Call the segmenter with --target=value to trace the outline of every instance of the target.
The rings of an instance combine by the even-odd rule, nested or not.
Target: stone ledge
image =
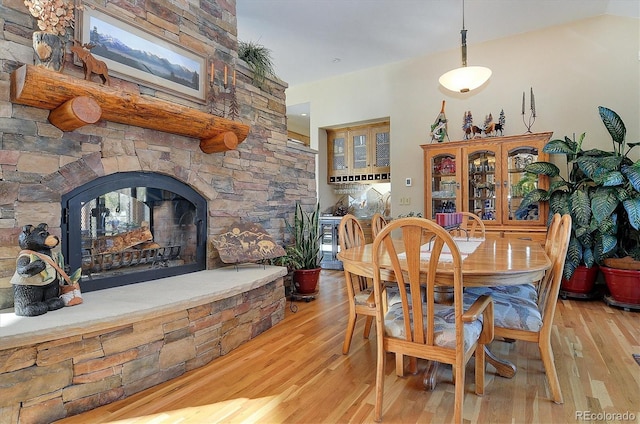
[[[39,317],[17,317],[7,310],[1,314],[0,345],[0,422],[16,423],[20,422],[47,423],[107,404],[176,377],[201,366],[227,353],[282,321],[286,302],[283,283],[286,268],[254,265],[241,265],[238,269],[231,267],[199,272],[95,292],[86,293],[84,304],[48,313]]]
[[[131,323],[212,302],[251,290],[286,275],[286,268],[251,264],[235,266],[202,271],[104,290],[90,292],[83,294],[83,304],[71,307],[67,307],[36,317],[17,317],[10,308],[0,311],[0,350],[30,344],[40,343],[63,337],[68,337]]]

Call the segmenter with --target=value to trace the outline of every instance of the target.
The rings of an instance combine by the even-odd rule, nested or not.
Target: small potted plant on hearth
[[[640,267],[636,261],[640,260],[640,161],[634,162],[629,158],[629,152],[640,143],[629,143],[625,142],[626,128],[619,114],[608,108],[599,106],[599,114],[612,139],[613,148],[611,152],[594,149],[585,152],[581,149],[584,134],[576,141],[567,137],[563,140],[551,140],[544,148],[544,152],[567,155],[568,179],[564,180],[556,166],[548,162],[537,162],[527,166],[526,171],[551,177],[552,181],[549,190],[536,189],[529,193],[523,201],[521,208],[538,201],[549,201],[549,213],[570,213],[573,220],[571,238],[565,264],[564,276],[568,281],[580,264],[590,266],[599,264],[612,297],[615,301],[626,304],[640,304],[640,272],[622,270],[623,276],[612,276],[618,272],[612,267],[623,266],[627,268]],[[621,287],[625,279],[629,284]]]
[[[289,268],[293,270],[293,281],[296,291],[301,294],[312,294],[316,292],[321,269],[320,266],[320,241],[319,214],[320,216],[319,204],[316,204],[315,209],[311,212],[304,211],[300,203],[296,203],[296,207],[293,224],[286,222],[286,226],[293,239],[293,244],[289,246],[285,249],[287,254],[284,261]]]

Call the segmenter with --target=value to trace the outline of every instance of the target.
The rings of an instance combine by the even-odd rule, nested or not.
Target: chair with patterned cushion
[[[480,238],[485,238],[486,234],[485,226],[483,222],[480,217],[472,213],[468,212],[459,212],[462,216],[462,222],[457,228],[450,230],[450,234],[451,234],[455,237]]]
[[[362,276],[354,275],[345,270],[345,275],[347,294],[349,301],[349,314],[347,328],[343,345],[343,354],[348,354],[352,338],[355,328],[356,320],[359,315],[366,316],[364,332],[364,337],[368,339],[375,314],[375,305],[373,295],[373,289],[371,285],[371,280]],[[364,233],[360,223],[356,217],[351,214],[346,214],[341,220],[338,229],[338,238],[341,251],[354,247],[366,244]]]
[[[537,303],[539,295],[539,282],[505,286],[475,288],[467,289],[467,291],[475,292],[477,294],[494,294],[499,292],[521,298],[530,300]],[[558,213],[553,215],[549,225],[545,242],[545,252],[549,257],[551,254],[551,248],[557,235],[557,231],[559,230],[562,216]]]
[[[453,365],[455,393],[454,408],[454,422],[462,423],[466,363],[475,355],[475,392],[480,396],[484,393],[485,345],[493,340],[493,305],[490,296],[482,296],[465,311],[463,307],[463,292],[462,261],[459,249],[449,233],[434,222],[426,219],[413,217],[394,220],[383,228],[373,242],[374,291],[377,311],[376,320],[377,352],[375,421],[382,420],[386,352],[395,353],[396,375],[404,376],[404,357],[409,356],[410,372],[415,373],[417,369],[415,357]],[[453,273],[454,305],[437,304],[434,299],[434,289],[436,285],[436,270],[440,260],[446,261]],[[385,307],[383,301],[388,284],[382,278],[381,270],[392,271],[400,292],[401,302]],[[429,251],[423,251],[423,233],[433,234],[429,244]],[[399,232],[402,238],[395,240],[390,236],[393,231]],[[444,247],[451,253],[441,256]],[[420,287],[425,287],[426,295],[425,300]]]
[[[490,295],[494,299],[495,317],[495,336],[507,339],[526,341],[537,343],[545,370],[554,403],[563,404],[563,398],[554,362],[554,356],[551,345],[551,335],[553,322],[571,231],[571,215],[565,214],[561,219],[553,233],[549,242],[549,256],[552,266],[537,285],[535,299],[522,295],[517,286],[510,286],[483,288],[470,288],[465,291],[465,305],[469,305],[482,295]]]
[[[382,228],[387,225],[388,221],[379,213],[375,213],[372,218],[372,224],[371,222],[372,232],[372,237],[375,238]]]

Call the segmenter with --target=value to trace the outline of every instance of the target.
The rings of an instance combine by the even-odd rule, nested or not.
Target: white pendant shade
[[[446,88],[452,91],[464,93],[479,87],[487,81],[491,77],[492,72],[489,68],[477,66],[464,66],[450,71],[442,75],[439,79],[439,83]]]

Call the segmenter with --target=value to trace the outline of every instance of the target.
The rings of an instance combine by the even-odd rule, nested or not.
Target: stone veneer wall
[[[47,121],[49,111],[10,103],[9,74],[25,63],[33,65],[32,32],[38,27],[21,0],[0,0],[0,109],[0,309],[12,306],[13,296],[9,280],[14,271],[18,251],[17,236],[22,225],[48,223],[53,233],[60,235],[61,195],[79,185],[101,176],[124,171],[151,171],[170,175],[189,184],[208,200],[209,218],[208,236],[217,235],[238,219],[259,223],[278,241],[284,241],[284,220],[291,217],[296,200],[312,209],[316,201],[315,152],[305,148],[292,147],[287,141],[285,94],[286,83],[270,78],[264,91],[251,85],[251,73],[237,55],[235,0],[200,0],[196,2],[176,2],[164,0],[133,2],[125,0],[83,1],[85,7],[95,5],[113,13],[121,19],[133,21],[151,33],[167,38],[215,62],[217,78],[221,81],[224,65],[237,69],[237,97],[240,121],[252,127],[247,138],[235,151],[205,155],[199,148],[199,140],[105,121],[70,132],[62,132]],[[163,92],[112,77],[112,86],[171,101],[206,111],[209,106],[188,101]],[[82,69],[74,65],[69,54],[63,73],[83,78]],[[218,256],[209,244],[207,269],[221,265]]]
[[[45,424],[107,404],[181,375],[190,370],[202,366],[270,328],[284,318],[285,303],[283,281],[281,277],[258,288],[220,300],[196,305],[184,310],[170,311],[164,314],[151,313],[149,318],[138,322],[120,325],[116,321],[110,328],[78,334],[41,343],[0,350],[0,423]]]

